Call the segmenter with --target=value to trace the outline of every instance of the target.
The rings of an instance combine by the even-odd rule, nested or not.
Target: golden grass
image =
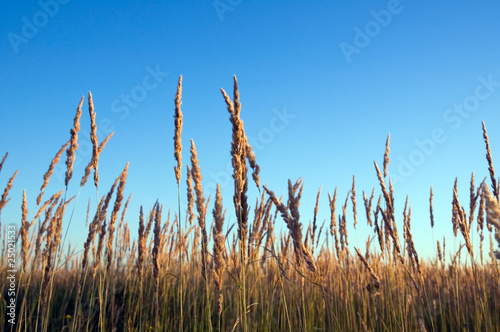
[[[68,184],[73,174],[73,166],[75,157],[75,153],[78,147],[78,133],[80,129],[80,123],[79,123],[82,112],[81,107],[83,103],[84,97],[82,97],[79,104],[77,110],[74,120],[74,125],[70,132],[71,135],[69,148],[66,151],[67,156],[66,163],[67,169],[65,179],[65,183],[67,189]]]
[[[15,239],[20,239],[17,305],[17,325],[11,326],[5,315],[0,315],[0,325],[6,330],[25,331],[183,331],[283,331],[461,331],[495,331],[500,325],[500,253],[494,246],[500,247],[500,209],[489,141],[484,123],[482,127],[492,191],[484,180],[477,188],[472,173],[468,209],[460,204],[456,179],[451,202],[454,249],[447,263],[446,239],[429,242],[429,247],[436,248],[436,257],[420,259],[412,234],[412,209],[406,197],[402,219],[395,215],[394,190],[388,169],[390,135],[386,141],[382,171],[374,164],[380,192],[373,188],[370,197],[362,190],[367,225],[374,233],[366,239],[366,253],[349,245],[347,230],[350,222],[356,227],[358,220],[355,177],[342,205],[336,210],[337,188],[328,196],[330,216],[329,232],[322,233],[326,220],[318,230],[321,186],[318,191],[311,222],[305,224],[299,210],[304,185],[300,179],[293,183],[289,179],[287,197],[285,201],[265,185],[255,200],[252,222],[249,226],[248,174],[251,170],[256,187],[260,190],[260,168],[246,136],[241,115],[241,105],[236,76],[232,100],[221,88],[232,128],[230,155],[233,168],[234,192],[232,199],[236,220],[233,224],[225,218],[220,185],[216,191],[212,214],[214,227],[207,227],[207,212],[211,200],[204,197],[201,170],[194,141],[191,139],[191,165],[186,165],[186,217],[181,219],[182,117],[181,107],[182,75],[178,82],[174,114],[174,157],[177,164],[174,168],[179,198],[178,211],[172,216],[162,217],[163,205],[156,201],[147,214],[142,208],[131,213],[139,220],[137,235],[131,242],[129,225],[126,213],[131,195],[123,205],[128,162],[105,196],[98,196],[98,159],[112,133],[99,144],[97,139],[96,115],[91,93],[88,100],[93,153],[79,186],[84,187],[92,170],[98,203],[96,211],[87,210],[87,219],[93,215],[82,251],[73,251],[61,241],[66,208],[73,198],[66,199],[76,150],[83,97],[79,104],[69,139],[52,159],[36,200],[35,217],[28,221],[28,201],[24,190],[21,208],[21,226]],[[64,151],[67,155],[65,187],[42,203],[43,195],[55,167]],[[9,179],[0,201],[0,211],[9,201],[8,195],[18,171]],[[483,258],[484,232],[489,232],[490,244],[489,259]],[[429,201],[430,227],[434,228],[433,191],[431,186]],[[1,266],[2,294],[7,294],[6,268]],[[275,225],[282,220],[287,224],[288,232],[275,234]],[[107,211],[116,190],[116,196],[112,211]],[[0,301],[0,310],[6,311],[6,301]],[[398,234],[398,226],[403,228],[402,240]],[[7,152],[0,163],[0,171],[7,157]],[[351,202],[352,214],[346,209]]]

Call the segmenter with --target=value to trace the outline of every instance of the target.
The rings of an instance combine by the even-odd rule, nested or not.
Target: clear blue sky
[[[453,181],[458,176],[461,204],[467,207],[470,175],[474,170],[477,184],[488,174],[480,121],[485,121],[489,132],[494,161],[500,161],[500,84],[499,3],[495,1],[468,2],[446,1],[286,1],[192,1],[188,2],[43,0],[2,2],[0,11],[1,59],[0,154],[10,153],[0,175],[1,190],[16,169],[20,170],[10,195],[11,201],[2,212],[1,223],[20,222],[22,190],[27,190],[31,218],[44,173],[57,150],[67,141],[79,98],[92,91],[101,139],[112,130],[117,131],[100,157],[100,195],[105,193],[128,161],[130,165],[125,194],[133,193],[127,216],[135,236],[140,204],[149,209],[157,198],[167,207],[176,208],[177,196],[174,173],[173,142],[174,97],[178,76],[183,74],[183,163],[189,163],[189,139],[195,139],[207,194],[214,194],[215,183],[221,181],[225,207],[232,203],[232,185],[229,176],[231,126],[219,88],[232,92],[232,74],[238,75],[243,119],[261,169],[261,180],[279,195],[286,193],[287,180],[303,177],[305,186],[301,208],[302,221],[307,229],[319,185],[323,185],[319,221],[329,217],[327,194],[338,188],[338,206],[351,187],[352,175],[356,175],[359,222],[357,236],[353,233],[351,211],[349,215],[351,245],[363,247],[367,234],[362,203],[362,190],[380,192],[372,160],[382,163],[386,136],[391,133],[391,163],[388,169],[395,180],[397,216],[402,228],[401,212],[407,194],[412,208],[412,224],[416,246],[420,254],[431,253],[428,201],[430,185],[434,187],[436,223],[434,239],[447,235],[448,248],[452,248],[451,204]],[[80,146],[69,194],[77,194],[83,170],[91,155],[88,146],[89,119],[86,106],[81,123]],[[95,208],[95,191],[90,181],[80,195],[70,231],[72,241],[81,244],[86,234],[84,217],[89,196]],[[51,181],[45,197],[63,188],[63,160]],[[252,212],[256,192],[251,182]],[[234,223],[232,206],[227,213]]]

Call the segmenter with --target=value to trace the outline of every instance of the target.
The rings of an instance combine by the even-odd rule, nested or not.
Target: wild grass
[[[446,238],[428,243],[437,250],[435,257],[422,259],[415,248],[411,227],[412,210],[406,198],[401,219],[395,215],[394,189],[387,170],[389,161],[389,135],[383,156],[383,170],[374,162],[374,178],[379,182],[379,190],[373,189],[370,196],[362,191],[364,212],[357,210],[355,178],[344,200],[337,206],[337,190],[328,194],[330,214],[329,224],[317,225],[318,209],[322,187],[318,190],[312,221],[306,225],[299,211],[303,188],[302,179],[288,181],[288,192],[283,196],[260,182],[259,165],[246,136],[241,114],[238,85],[234,77],[233,100],[221,89],[232,129],[232,141],[229,153],[233,167],[234,193],[231,203],[224,202],[218,185],[211,216],[207,213],[211,202],[203,193],[201,168],[195,145],[191,139],[190,165],[185,165],[187,190],[181,193],[182,155],[182,115],[181,108],[182,78],[180,76],[174,102],[174,156],[177,164],[174,168],[179,205],[167,214],[160,202],[144,202],[139,211],[126,213],[131,196],[123,205],[128,169],[128,163],[104,196],[99,195],[98,159],[112,134],[99,144],[96,133],[96,115],[90,92],[88,100],[93,153],[80,182],[82,189],[93,169],[97,208],[87,212],[88,234],[82,250],[77,252],[65,243],[62,232],[72,222],[83,222],[84,217],[73,215],[69,202],[77,202],[80,192],[70,198],[68,184],[72,177],[74,156],[77,148],[83,97],[80,101],[68,141],[58,151],[50,164],[37,197],[33,221],[28,220],[28,202],[23,191],[20,226],[14,238],[20,248],[16,253],[17,281],[15,324],[10,323],[11,316],[6,315],[10,301],[7,259],[8,248],[7,224],[2,235],[0,325],[4,331],[358,331],[498,331],[500,323],[500,254],[494,247],[500,247],[500,207],[489,140],[484,123],[483,128],[490,185],[486,179],[476,186],[472,174],[468,208],[460,203],[457,180],[452,191],[452,226],[456,240],[463,244],[446,258]],[[366,240],[365,249],[349,244],[347,222],[356,224],[361,213],[365,213],[367,223],[373,232]],[[65,150],[67,155],[65,187],[43,202],[43,196],[55,167]],[[254,214],[250,214],[248,172],[260,193],[255,199]],[[15,181],[17,170],[9,179],[0,200],[0,213],[9,201],[9,193]],[[430,228],[434,227],[432,186],[429,198]],[[483,257],[484,233],[489,233],[489,257]],[[233,210],[237,221],[231,225],[225,216],[228,208]],[[288,232],[275,234],[275,224],[285,222]],[[130,230],[129,219],[139,220],[138,230]],[[479,250],[471,241],[475,232],[480,237]],[[7,159],[7,152],[0,163],[0,172]],[[187,211],[181,211],[181,200],[187,204]],[[353,214],[346,209],[350,199]]]

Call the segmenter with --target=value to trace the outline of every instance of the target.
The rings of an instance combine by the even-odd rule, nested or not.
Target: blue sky
[[[390,174],[395,180],[397,214],[401,227],[401,214],[406,194],[412,207],[412,225],[417,249],[422,255],[433,252],[428,209],[429,188],[433,185],[436,226],[432,234],[436,240],[444,236],[453,244],[450,219],[453,182],[458,177],[461,204],[467,207],[470,172],[475,171],[477,184],[488,174],[480,121],[487,124],[494,161],[500,158],[499,136],[500,83],[498,2],[360,1],[200,1],[181,2],[48,0],[4,2],[0,5],[1,59],[0,154],[10,153],[0,175],[2,189],[16,169],[20,169],[1,219],[2,223],[19,222],[22,190],[26,188],[32,217],[42,177],[55,153],[68,138],[76,108],[82,95],[93,94],[101,140],[113,129],[116,133],[100,157],[100,195],[106,192],[127,162],[131,162],[125,194],[134,193],[126,216],[135,235],[140,204],[149,209],[157,198],[167,207],[175,208],[177,200],[173,152],[173,102],[178,76],[183,75],[183,164],[189,163],[189,138],[195,140],[207,194],[214,194],[215,183],[220,182],[226,207],[232,202],[232,186],[229,176],[231,126],[219,88],[232,92],[232,74],[238,76],[242,106],[242,117],[261,168],[261,180],[279,195],[286,193],[287,180],[302,177],[305,185],[301,213],[305,229],[312,215],[317,189],[323,185],[319,221],[329,217],[327,194],[338,188],[338,205],[344,200],[355,174],[360,226],[355,236],[352,229],[352,214],[349,215],[352,245],[362,247],[367,236],[362,205],[362,191],[380,193],[372,160],[382,163],[387,133],[391,134]],[[77,194],[83,169],[91,157],[88,148],[89,117],[85,106],[77,163],[68,194]],[[81,245],[86,232],[83,221],[89,196],[95,207],[95,190],[89,183],[80,194],[70,232],[71,239]],[[52,193],[64,188],[62,162],[45,193]],[[251,185],[252,210],[256,191]]]

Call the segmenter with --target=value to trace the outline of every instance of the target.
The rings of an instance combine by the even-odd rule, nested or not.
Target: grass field
[[[7,331],[500,331],[500,253],[494,250],[500,243],[500,226],[499,189],[495,177],[487,133],[483,123],[487,155],[484,166],[489,168],[490,178],[479,184],[470,179],[470,196],[460,202],[455,185],[452,203],[453,212],[452,225],[456,239],[440,239],[432,244],[436,257],[422,260],[414,247],[411,229],[411,208],[405,202],[403,215],[395,216],[393,185],[387,173],[389,161],[389,136],[382,165],[374,164],[374,173],[380,185],[377,191],[364,192],[355,187],[355,178],[349,193],[329,193],[331,219],[320,225],[317,216],[320,189],[312,222],[305,224],[298,213],[303,186],[301,179],[289,181],[287,193],[275,193],[272,188],[261,185],[256,157],[247,139],[240,114],[239,95],[236,78],[232,98],[222,90],[232,128],[230,154],[233,170],[234,196],[222,199],[219,186],[215,197],[205,197],[201,183],[202,177],[195,145],[191,139],[189,165],[181,165],[182,143],[181,76],[175,100],[174,158],[177,162],[175,173],[179,204],[168,209],[158,202],[144,202],[140,211],[126,213],[128,201],[124,196],[128,164],[110,188],[99,188],[98,159],[111,135],[102,142],[98,142],[91,94],[88,99],[93,153],[79,186],[95,186],[96,193],[104,193],[96,210],[87,213],[88,236],[81,252],[68,247],[64,234],[70,223],[85,223],[81,216],[72,216],[74,193],[68,192],[68,181],[78,181],[72,173],[84,98],[80,101],[69,141],[62,146],[51,163],[36,203],[36,217],[28,221],[26,195],[21,208],[22,218],[18,228],[3,224],[0,282],[2,289],[0,325]],[[360,214],[374,231],[362,249],[349,244],[347,222],[356,224]],[[57,193],[43,193],[59,160],[65,159],[67,169],[65,186]],[[8,202],[8,193],[14,183],[17,172],[9,180],[0,201],[0,212]],[[446,258],[446,241],[462,243],[457,251]],[[431,188],[429,199],[429,232],[434,225]],[[289,232],[278,234],[274,230],[275,224],[284,221]],[[248,186],[257,186],[261,194],[257,197],[248,197]],[[225,218],[226,208],[235,214],[237,220],[228,225]],[[130,229],[127,219],[139,219],[139,229]],[[470,240],[475,232],[480,240],[474,247]],[[181,181],[187,181],[187,192],[181,192]],[[187,211],[181,211],[181,200],[188,205]],[[483,258],[483,243],[490,248]]]

